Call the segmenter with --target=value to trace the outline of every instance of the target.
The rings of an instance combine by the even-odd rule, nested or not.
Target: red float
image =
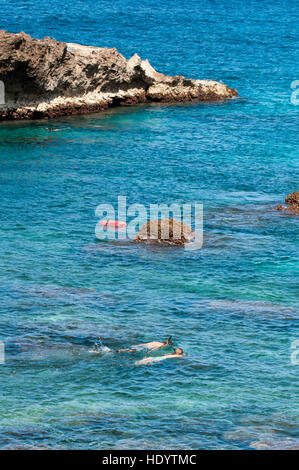
[[[124,221],[110,220],[101,220],[99,224],[105,227],[109,227],[107,226],[114,227],[126,227],[127,225]]]

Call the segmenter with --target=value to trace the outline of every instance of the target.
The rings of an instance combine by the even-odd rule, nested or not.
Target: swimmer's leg
[[[137,350],[133,349],[118,349],[117,351],[116,349],[116,353],[127,352],[134,352]]]

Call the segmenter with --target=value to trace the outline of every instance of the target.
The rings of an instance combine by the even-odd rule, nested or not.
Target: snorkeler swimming
[[[171,346],[173,344],[172,341],[172,337],[171,335],[168,339],[162,342],[156,341],[151,342],[147,343],[144,343],[136,345],[132,345],[131,348],[127,349],[120,349],[115,352],[134,352],[139,350],[146,349],[153,351],[167,346]]]
[[[163,360],[171,358],[175,358],[184,356],[184,353],[182,348],[176,348],[173,353],[162,355],[164,356],[156,357],[148,357],[141,360],[135,362],[135,365],[143,365],[150,364],[154,362],[159,362]]]

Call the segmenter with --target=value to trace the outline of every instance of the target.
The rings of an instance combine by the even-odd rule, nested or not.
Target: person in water
[[[151,342],[147,343],[144,343],[136,345],[132,345],[130,349],[120,349],[115,352],[133,352],[144,349],[149,349],[147,350],[154,351],[163,348],[167,346],[171,346],[173,344],[172,342],[171,335],[168,339],[162,342],[156,341]]]
[[[175,358],[184,356],[184,353],[182,348],[176,348],[173,353],[165,354],[163,356],[157,357],[148,357],[141,360],[135,362],[135,365],[144,365],[149,364],[155,362],[159,362],[163,360],[171,358]]]

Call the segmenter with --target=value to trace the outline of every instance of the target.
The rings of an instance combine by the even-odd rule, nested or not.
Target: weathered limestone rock
[[[220,101],[237,96],[237,91],[221,83],[212,81],[187,79],[181,76],[172,77],[156,72],[147,60],[142,61],[136,53],[128,61],[115,49],[84,46],[72,43],[62,43],[48,37],[40,40],[34,39],[23,32],[16,34],[0,31],[0,79],[5,84],[5,104],[0,106],[0,119],[18,119],[49,118],[71,114],[79,114],[100,111],[112,106],[121,105],[132,105],[149,102],[204,101]]]
[[[137,234],[135,239],[137,242],[150,243],[158,244],[159,243],[171,245],[183,245],[194,240],[195,235],[192,229],[192,227],[177,220],[170,218],[165,218],[161,220],[151,220],[144,224],[141,228]]]
[[[283,206],[280,204],[279,203],[276,207],[277,210],[282,211],[287,211],[299,215],[299,191],[296,191],[292,193],[285,198],[285,204],[287,204],[287,206]]]

